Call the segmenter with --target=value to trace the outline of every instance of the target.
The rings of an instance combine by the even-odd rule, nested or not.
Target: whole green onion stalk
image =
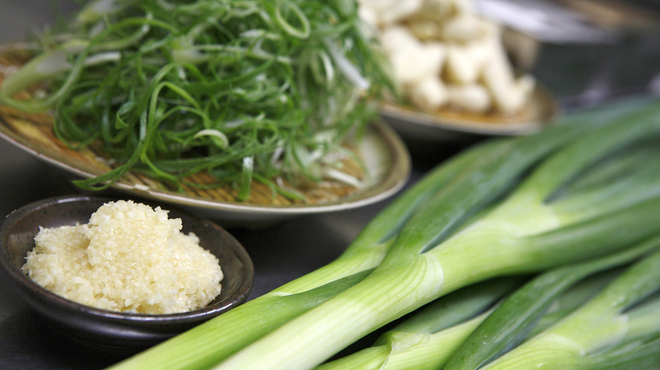
[[[184,184],[194,186],[236,186],[241,201],[248,198],[253,181],[263,182],[289,198],[300,200],[301,194],[276,185],[279,178],[295,185],[329,178],[344,180],[339,160],[353,156],[342,146],[349,140],[358,138],[377,113],[374,100],[390,82],[383,65],[357,15],[356,4],[351,0],[315,1],[289,0],[195,0],[99,0],[88,3],[65,29],[42,37],[37,55],[15,73],[7,76],[0,88],[0,104],[30,113],[52,111],[55,120],[54,129],[59,138],[75,149],[99,138],[106,154],[117,163],[115,170],[95,178],[74,182],[84,189],[104,189],[130,171],[140,171],[164,182],[173,190]],[[201,185],[188,180],[188,176],[207,171],[217,179],[217,183]],[[32,99],[17,98],[16,94],[37,87],[45,92],[45,98],[36,93]]]
[[[250,301],[235,309],[120,364],[117,368],[138,368],[145,365],[153,369],[186,369],[192,367],[205,368],[224,359],[243,347],[362,279],[380,264],[399,231],[417,210],[433,198],[435,203],[451,202],[453,198],[451,191],[441,198],[435,195],[447,184],[455,181],[458,174],[473,171],[493,163],[499,163],[522,146],[531,149],[528,157],[521,157],[515,168],[509,169],[521,172],[539,156],[551,150],[564,137],[574,130],[557,130],[557,139],[540,141],[531,136],[515,146],[505,141],[485,144],[451,160],[445,165],[437,168],[395,200],[370,222],[338,259],[317,270]],[[470,200],[474,205],[486,206],[495,193],[506,191],[508,183],[495,182],[491,187],[494,193],[485,193]],[[466,176],[460,181],[466,186],[472,186],[470,177]],[[498,148],[498,156],[484,155]],[[435,233],[429,232],[428,238],[435,238]],[[447,217],[464,218],[460,214]]]
[[[644,166],[638,165],[627,171],[627,165],[644,159],[643,152],[654,149],[654,139],[660,130],[659,103],[648,99],[640,99],[591,111],[580,112],[536,135],[492,141],[466,152],[430,174],[428,179],[439,179],[436,187],[425,179],[373,221],[339,259],[325,268],[297,280],[120,364],[115,368],[205,368],[226,358],[219,368],[268,368],[299,369],[312,368],[364,335],[458,288],[499,275],[532,273],[560,265],[615,253],[656,234],[660,226],[654,216],[660,200],[653,171],[640,171]],[[353,274],[362,270],[367,276],[314,307],[298,311],[285,302],[287,297],[301,294]],[[289,310],[293,313],[284,319],[279,315]],[[570,204],[582,204],[577,210]]]
[[[655,216],[660,203],[656,175],[637,170],[646,166],[639,165],[630,170],[610,171],[608,163],[619,164],[618,154],[647,160],[637,152],[657,148],[660,129],[660,103],[654,102],[631,115],[606,122],[571,141],[539,163],[516,187],[510,195],[455,233],[430,241],[422,237],[431,224],[436,231],[448,226],[446,222],[435,224],[444,215],[455,212],[471,212],[466,206],[467,200],[481,192],[491,193],[486,186],[477,186],[477,191],[461,185],[464,194],[455,197],[449,207],[425,207],[417,211],[409,220],[410,227],[401,230],[380,265],[361,282],[301,315],[250,345],[220,364],[216,369],[260,369],[264,368],[305,369],[318,365],[357,339],[443,295],[467,285],[499,275],[529,273],[618,251],[657,233],[660,227]],[[481,173],[475,184],[488,183],[480,180],[498,178],[512,182],[511,172],[499,173]],[[453,188],[450,182],[438,195]],[[582,205],[577,210],[572,207],[577,201]]]
[[[540,274],[515,291],[500,304],[496,304],[497,300],[520,284],[523,278],[501,278],[478,283],[438,299],[414,312],[402,322],[382,334],[372,346],[319,366],[317,370],[335,370],[370,369],[389,370],[476,369],[526,339],[562,319],[597,293],[621,271],[614,268],[631,262],[660,249],[660,237],[655,237],[631,248],[607,257],[559,267]]]

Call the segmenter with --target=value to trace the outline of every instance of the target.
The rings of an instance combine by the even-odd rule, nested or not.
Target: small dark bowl
[[[184,233],[194,232],[200,239],[200,245],[218,257],[224,274],[221,294],[205,308],[185,313],[154,315],[116,312],[94,308],[65,299],[38,285],[20,270],[28,251],[34,247],[34,238],[40,227],[54,227],[88,223],[90,217],[102,204],[116,199],[103,198],[81,195],[48,198],[28,205],[10,213],[0,227],[0,265],[7,279],[16,291],[31,307],[51,320],[58,329],[84,342],[106,347],[130,349],[154,345],[229,310],[246,301],[254,282],[254,271],[251,259],[241,244],[225,230],[209,221],[166,206],[160,207],[169,211],[170,218],[182,218]]]

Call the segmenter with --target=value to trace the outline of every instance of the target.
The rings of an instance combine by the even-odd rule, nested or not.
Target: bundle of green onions
[[[595,307],[616,312],[624,301],[630,307],[633,297],[639,298],[660,287],[659,283],[651,270],[660,257],[660,238],[654,238],[622,252],[603,258],[556,268],[539,275],[497,305],[496,300],[519,283],[521,278],[502,278],[484,282],[465,288],[432,302],[381,335],[374,345],[317,367],[318,370],[397,369],[421,370],[442,369],[446,370],[477,369],[524,341],[529,349],[516,349],[491,367],[498,369],[534,369],[543,367],[580,370],[608,364],[613,369],[643,369],[648,361],[660,358],[660,352],[648,354],[653,349],[658,350],[658,343],[652,342],[660,328],[659,296],[627,312],[629,325],[623,324],[623,314],[613,319],[619,323],[612,331],[607,326],[608,317],[594,313]],[[576,358],[577,347],[562,348],[551,344],[545,348],[537,343],[560,327],[569,328],[570,335],[580,337],[580,332],[586,329],[598,333],[590,339],[596,339],[609,346],[607,355],[592,350]],[[647,257],[648,261],[640,262],[645,271],[624,279],[619,266]],[[616,284],[622,285],[616,293],[606,299],[605,285],[611,291]],[[634,290],[638,286],[654,279],[655,283],[647,284],[645,291]],[[542,352],[547,349],[554,350],[550,356]]]
[[[388,82],[371,40],[363,31],[353,0],[314,1],[290,0],[187,0],[96,0],[86,5],[65,28],[41,38],[39,53],[15,73],[8,76],[0,87],[0,103],[26,112],[54,111],[56,135],[72,147],[84,146],[97,139],[102,139],[103,149],[118,164],[111,173],[75,183],[86,189],[104,189],[130,170],[141,171],[175,187],[186,182],[187,176],[206,171],[219,180],[215,186],[230,184],[239,189],[238,198],[244,201],[249,195],[252,181],[260,181],[295,199],[301,195],[277,185],[279,179],[292,185],[329,178],[342,180],[342,175],[334,176],[340,159],[355,156],[343,146],[349,137],[358,136],[377,112],[372,99]],[[39,85],[45,93],[28,100],[15,95]]]
[[[395,349],[417,347],[418,342],[434,341],[432,334],[443,332],[445,346],[456,350],[436,352],[446,358],[428,360],[452,369],[476,369],[537,332],[551,330],[550,338],[560,338],[558,345],[570,344],[555,353],[581,357],[576,363],[602,364],[605,358],[621,364],[643,364],[656,359],[660,328],[650,324],[644,332],[644,320],[656,320],[657,304],[644,305],[626,327],[622,312],[660,287],[654,262],[645,262],[610,291],[584,306],[586,311],[568,324],[551,325],[566,313],[543,316],[551,303],[588,277],[640,259],[660,249],[660,155],[660,100],[638,97],[596,108],[575,112],[537,134],[524,137],[491,140],[467,150],[437,168],[395,200],[370,223],[338,259],[328,265],[114,366],[118,369],[314,369],[361,338],[461,288],[500,277],[538,275],[529,288],[518,291],[494,310],[482,301],[478,306],[487,312],[438,325],[425,314],[408,328],[401,342],[372,350],[374,368],[381,368],[383,351],[393,366]],[[553,344],[545,341],[537,348],[530,339],[526,357],[538,348],[549,353]],[[557,359],[548,355],[544,363],[549,369]],[[586,356],[603,349],[605,357]],[[526,369],[531,367],[507,365],[501,368]],[[483,353],[474,350],[489,342]],[[465,357],[474,362],[464,367]],[[477,339],[468,337],[473,330]]]

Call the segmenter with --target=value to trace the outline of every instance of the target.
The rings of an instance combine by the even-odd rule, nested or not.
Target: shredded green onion
[[[85,6],[67,28],[58,33],[43,35],[41,52],[16,73],[7,77],[0,88],[0,103],[29,113],[53,110],[56,134],[72,147],[84,146],[96,138],[102,139],[103,149],[118,166],[108,174],[74,183],[85,189],[104,189],[128,171],[142,172],[162,180],[175,189],[186,182],[186,177],[204,171],[217,176],[218,184],[240,188],[240,199],[247,199],[252,173],[277,184],[278,178],[294,186],[299,183],[320,180],[327,168],[341,171],[338,163],[321,160],[339,151],[347,140],[356,137],[377,114],[374,99],[389,82],[372,45],[373,40],[363,33],[356,6],[350,7],[344,1],[262,0],[175,0],[97,0]],[[17,100],[15,94],[36,85],[40,86],[48,93],[44,99]],[[328,140],[319,143],[313,138],[322,131]]]

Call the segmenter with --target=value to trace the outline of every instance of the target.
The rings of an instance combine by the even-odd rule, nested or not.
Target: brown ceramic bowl
[[[0,228],[0,267],[5,276],[16,291],[31,307],[51,320],[62,331],[82,341],[108,347],[131,348],[151,346],[225,312],[244,302],[251,291],[254,281],[254,271],[251,259],[239,242],[223,229],[209,221],[169,207],[162,207],[169,210],[170,218],[182,218],[184,233],[194,232],[200,239],[200,245],[218,257],[224,274],[221,294],[205,308],[185,313],[156,315],[116,312],[89,307],[63,298],[39,286],[20,270],[28,251],[34,247],[34,238],[40,227],[54,227],[87,223],[91,215],[103,204],[114,199],[80,195],[45,199],[25,206],[9,214]]]

